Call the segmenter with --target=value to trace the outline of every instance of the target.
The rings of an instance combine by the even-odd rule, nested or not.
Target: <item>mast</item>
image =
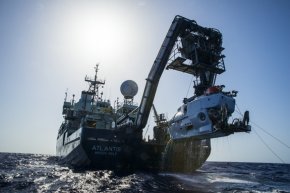
[[[85,77],[85,81],[89,83],[89,87],[88,91],[85,92],[85,94],[93,95],[92,96],[92,102],[91,100],[92,104],[95,100],[95,97],[97,101],[99,98],[99,88],[100,86],[105,84],[105,81],[103,80],[99,80],[97,75],[98,73],[99,68],[99,64],[96,64],[95,69],[95,73],[94,78],[91,78],[87,76]]]

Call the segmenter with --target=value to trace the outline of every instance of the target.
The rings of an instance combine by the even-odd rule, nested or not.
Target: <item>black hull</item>
[[[57,155],[61,156],[63,161],[76,168],[93,168],[98,169],[127,170],[165,171],[184,172],[191,172],[202,166],[210,154],[210,140],[203,141],[199,140],[174,142],[170,141],[167,145],[154,143],[155,142],[145,142],[136,138],[136,133],[132,132],[109,130],[103,129],[81,128],[66,138],[66,132],[57,139]],[[124,130],[130,131],[130,127]]]
[[[131,169],[160,170],[161,166],[161,154],[165,147],[164,145],[152,143],[146,143],[131,136],[125,132],[120,132],[112,130],[85,128],[81,128],[67,138],[65,133],[58,138],[57,145],[57,155],[61,156],[63,161],[74,167],[87,167],[99,169],[116,169],[120,170],[125,169]]]

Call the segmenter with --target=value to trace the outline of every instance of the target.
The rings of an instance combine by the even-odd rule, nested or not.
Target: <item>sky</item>
[[[14,152],[47,154],[54,155],[56,142],[57,132],[62,121],[62,106],[66,90],[70,99],[73,93],[78,98],[82,90],[87,89],[87,85],[83,80],[86,75],[93,75],[93,68],[96,63],[100,63],[99,77],[105,79],[104,97],[113,101],[118,97],[122,98],[119,88],[123,81],[130,79],[135,81],[139,87],[139,91],[134,100],[140,102],[145,84],[145,80],[148,74],[170,25],[176,14],[196,21],[199,25],[219,29],[223,35],[223,42],[226,72],[217,78],[217,84],[227,85],[225,90],[238,90],[237,105],[241,111],[249,110],[253,130],[250,134],[240,133],[211,140],[212,150],[209,161],[267,162],[280,163],[290,163],[290,122],[289,124],[290,106],[289,98],[290,92],[290,66],[289,62],[290,50],[290,0],[248,0],[242,1],[218,0],[187,0],[173,1],[158,0],[88,1],[28,0],[24,1],[12,0],[0,0],[0,143],[0,152]],[[170,119],[182,103],[183,98],[193,96],[192,77],[179,72],[165,71],[161,78],[154,102],[159,113],[164,113]],[[153,128],[153,116],[148,120],[148,128]],[[152,130],[146,133],[152,136]],[[276,138],[287,144],[281,144]],[[274,138],[267,134],[263,130],[271,134]]]

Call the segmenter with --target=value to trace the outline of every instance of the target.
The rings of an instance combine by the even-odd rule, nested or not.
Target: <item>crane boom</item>
[[[136,125],[137,129],[142,129],[146,126],[151,107],[152,107],[153,102],[160,78],[168,61],[171,52],[177,38],[181,30],[184,29],[184,23],[192,23],[196,25],[196,22],[194,21],[189,20],[181,16],[176,16],[173,21],[165,38],[160,49],[148,76],[146,80],[146,85],[143,94],[142,98],[137,115],[136,121]]]

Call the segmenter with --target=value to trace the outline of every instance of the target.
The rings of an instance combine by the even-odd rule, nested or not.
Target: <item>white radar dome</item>
[[[123,96],[127,99],[132,98],[136,95],[138,91],[138,87],[137,83],[132,80],[127,80],[123,82],[120,88],[120,90]]]

